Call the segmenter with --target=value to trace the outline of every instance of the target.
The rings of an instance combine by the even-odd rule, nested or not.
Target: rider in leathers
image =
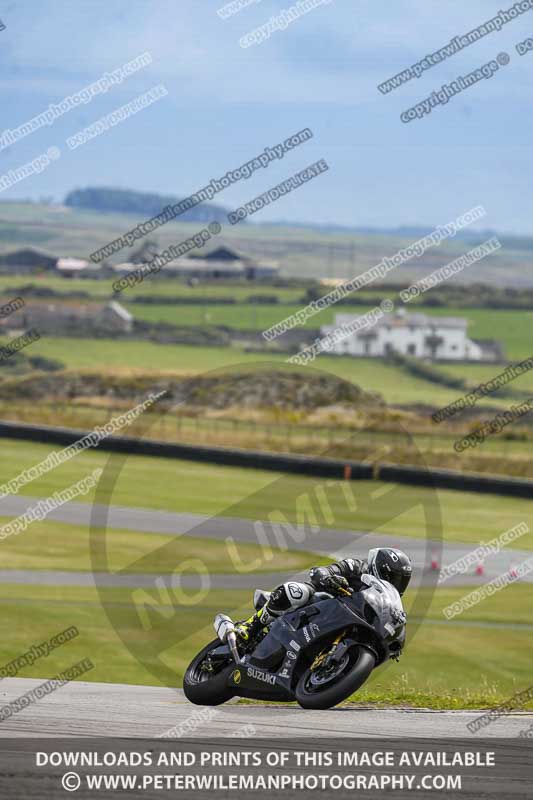
[[[253,638],[258,631],[267,626],[277,617],[309,603],[317,591],[334,592],[340,588],[350,588],[357,592],[364,584],[360,577],[365,574],[371,574],[394,585],[402,596],[409,583],[412,571],[410,559],[401,551],[394,548],[372,548],[366,560],[350,558],[343,559],[325,567],[314,567],[309,571],[309,582],[289,581],[276,587],[270,594],[266,603],[252,617],[236,626],[236,631],[243,641]]]

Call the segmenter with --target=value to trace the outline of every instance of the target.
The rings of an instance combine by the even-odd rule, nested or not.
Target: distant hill
[[[222,229],[213,247],[227,247],[253,259],[278,261],[282,277],[350,279],[377,264],[385,256],[392,257],[396,252],[412,243],[424,229],[415,227],[411,236],[381,232],[365,233],[327,231],[294,225],[285,227],[255,223],[232,225],[221,222]],[[91,252],[118,237],[138,223],[150,218],[154,211],[133,211],[130,205],[127,211],[108,211],[74,204],[69,206],[9,201],[0,202],[0,255],[31,247],[53,255],[87,258]],[[503,249],[466,268],[448,283],[462,285],[482,284],[498,288],[533,289],[533,238],[513,236],[496,232]],[[474,240],[461,240],[459,235],[427,250],[423,256],[405,262],[387,277],[386,283],[406,285],[443,266],[466,251],[475,243],[490,237],[490,232],[477,232]],[[160,227],[148,238],[138,242],[136,247],[152,241],[159,252],[184,240],[205,223],[179,217],[175,221]],[[156,214],[170,198],[158,195]],[[212,204],[203,204],[193,209],[197,213],[212,209]],[[118,256],[128,258],[135,254],[128,250]]]
[[[166,206],[178,203],[183,197],[162,195],[115,188],[99,187],[88,187],[69,192],[65,199],[65,205],[71,208],[86,209],[104,212],[114,212],[131,214],[143,218],[150,218],[160,213]],[[178,216],[179,221],[207,223],[214,221],[223,222],[227,220],[228,209],[213,203],[201,203]]]
[[[266,223],[255,222],[256,226],[273,229],[280,228],[290,230],[314,231],[327,235],[339,235],[363,237],[378,239],[394,239],[406,242],[413,242],[431,234],[437,227],[437,222],[433,227],[415,226],[381,227],[355,226],[350,227],[332,224],[309,223],[305,222],[298,223],[279,220]],[[533,252],[533,237],[525,235],[501,233],[494,229],[474,229],[464,228],[456,233],[454,239],[476,245],[492,237],[497,236],[503,247],[526,252]]]

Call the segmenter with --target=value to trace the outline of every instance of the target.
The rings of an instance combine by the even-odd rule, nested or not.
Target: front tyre
[[[376,664],[376,657],[370,650],[360,645],[354,645],[346,653],[340,663],[328,671],[316,670],[312,672],[310,666],[301,676],[296,687],[295,694],[296,699],[302,708],[319,710],[331,708],[344,700],[361,687],[370,675]]]
[[[234,692],[227,685],[229,677],[236,666],[230,656],[227,664],[217,665],[215,671],[209,671],[205,669],[209,653],[215,648],[220,646],[221,642],[217,639],[211,642],[198,653],[189,665],[184,675],[183,686],[184,693],[187,699],[194,704],[212,706],[221,704],[228,701],[234,696]]]

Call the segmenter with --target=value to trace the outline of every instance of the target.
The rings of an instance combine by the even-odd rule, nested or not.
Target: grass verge
[[[533,530],[533,501],[525,499],[362,481],[340,482],[265,471],[143,456],[116,456],[96,451],[87,451],[21,488],[21,494],[46,497],[86,476],[97,467],[102,467],[111,459],[112,471],[117,470],[117,478],[111,501],[114,505],[257,519],[279,518],[283,515],[293,523],[302,522],[301,500],[307,496],[315,509],[318,519],[323,520],[314,491],[320,487],[326,492],[331,511],[327,526],[350,531],[370,531],[424,538],[427,530],[424,506],[442,514],[444,540],[477,544],[487,541],[523,521]],[[3,439],[0,444],[3,457],[0,461],[0,484],[42,460],[55,448],[45,445]],[[533,549],[532,531],[514,542],[509,548]],[[313,550],[317,541],[327,545],[327,528],[311,539],[309,550]],[[91,503],[95,494],[89,493],[79,499]]]
[[[495,706],[530,686],[533,640],[530,630],[472,627],[467,628],[451,623],[440,626],[427,621],[409,642],[400,663],[392,662],[378,669],[368,683],[356,696],[356,702],[436,708],[466,708]],[[26,651],[72,625],[79,627],[79,636],[19,672],[19,677],[49,678],[82,658],[90,656],[96,667],[83,680],[149,685],[158,684],[150,671],[152,646],[157,647],[157,630],[146,632],[143,641],[143,665],[130,653],[112,626],[93,588],[22,586],[0,585],[0,668]],[[176,619],[175,686],[180,686],[183,673],[190,659],[212,635],[212,619],[218,611],[235,609],[239,604],[244,614],[251,604],[250,592],[213,590],[200,606],[191,607]],[[115,616],[125,636],[138,637],[138,630],[131,626],[132,618],[131,593],[124,589],[102,590],[107,603],[113,604]],[[519,607],[525,594],[525,586],[511,586],[504,592],[509,598],[509,613],[501,612],[510,623],[515,621],[513,608]],[[491,621],[488,611],[484,622]],[[15,615],[18,621],[15,627],[12,621]],[[453,591],[459,596],[463,588]]]
[[[92,533],[96,544],[105,543],[109,560],[109,570],[113,572],[166,574],[169,570],[169,551],[172,551],[172,564],[181,564],[180,574],[197,574],[190,563],[200,561],[211,574],[234,573],[240,563],[248,564],[259,561],[263,566],[258,572],[297,571],[327,562],[320,556],[305,552],[272,550],[272,559],[265,563],[260,546],[240,542],[232,549],[225,541],[193,536],[172,536],[123,530],[110,529]],[[9,537],[1,542],[1,565],[3,569],[19,569],[91,572],[89,529],[85,526],[47,521],[37,521],[21,534]],[[8,518],[1,518],[0,523],[8,522]]]

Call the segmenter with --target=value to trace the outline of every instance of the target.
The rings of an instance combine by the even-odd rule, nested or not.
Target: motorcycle
[[[340,587],[334,593],[317,591],[309,604],[277,618],[252,641],[244,642],[237,636],[233,621],[224,614],[217,615],[214,623],[218,636],[197,654],[186,670],[183,686],[185,695],[191,702],[201,705],[219,705],[236,696],[253,699],[283,702],[297,701],[301,707],[308,709],[328,709],[343,701],[361,687],[376,667],[390,659],[399,659],[405,643],[406,616],[399,593],[392,585],[371,575],[362,575],[363,586],[358,592]],[[253,601],[257,611],[268,601],[269,593],[257,589]]]

